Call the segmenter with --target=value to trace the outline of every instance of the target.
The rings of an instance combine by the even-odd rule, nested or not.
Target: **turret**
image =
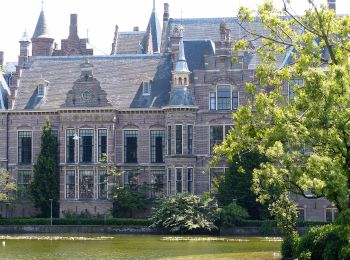
[[[32,43],[32,56],[51,56],[53,52],[53,44],[54,40],[49,34],[49,32],[46,20],[45,14],[43,9],[42,7],[36,26],[34,33],[31,39]]]
[[[185,55],[185,51],[184,47],[183,36],[184,29],[182,25],[178,28],[179,32],[179,37],[178,56],[177,61],[175,65],[175,67],[172,73],[173,77],[173,86],[188,86],[189,84],[189,76],[191,72],[189,71]]]

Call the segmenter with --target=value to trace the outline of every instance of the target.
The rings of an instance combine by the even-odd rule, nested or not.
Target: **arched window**
[[[179,85],[182,85],[182,79],[183,78],[179,77],[178,82]]]
[[[185,76],[184,80],[184,84],[186,87],[187,83],[187,78]]]

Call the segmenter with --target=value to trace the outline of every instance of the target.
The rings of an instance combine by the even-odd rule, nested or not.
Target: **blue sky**
[[[114,32],[115,25],[118,24],[120,31],[131,31],[134,26],[139,26],[140,30],[144,30],[146,26],[152,10],[153,0],[44,0],[44,9],[48,20],[50,33],[54,37],[56,42],[60,44],[60,40],[68,37],[69,19],[71,13],[78,13],[79,37],[86,38],[88,29],[90,42],[95,48],[95,54],[110,53]],[[0,42],[0,50],[5,51],[5,61],[16,61],[19,50],[19,45],[18,41],[25,29],[30,38],[33,34],[37,19],[41,10],[42,0],[8,0],[1,3]],[[238,6],[242,5],[254,8],[257,4],[261,4],[263,0],[217,0],[213,1],[205,0],[156,0],[156,8],[159,20],[162,21],[163,7],[164,2],[168,2],[170,6],[170,17],[180,18],[182,13],[183,18],[214,17],[231,17],[237,14]],[[337,12],[343,14],[350,13],[350,1],[346,0],[337,0]],[[302,13],[307,6],[307,0],[291,0],[294,8],[298,13]],[[277,4],[281,4],[282,0],[274,0]],[[325,2],[325,0],[317,0],[320,2]]]

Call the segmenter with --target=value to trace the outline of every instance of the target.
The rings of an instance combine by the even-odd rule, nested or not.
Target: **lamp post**
[[[50,217],[50,224],[52,227],[52,205],[53,199],[49,199],[50,201],[50,214],[51,212]]]

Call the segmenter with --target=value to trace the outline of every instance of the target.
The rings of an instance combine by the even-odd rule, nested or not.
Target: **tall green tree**
[[[219,202],[222,206],[227,206],[233,202],[244,208],[248,211],[250,217],[254,219],[264,219],[269,217],[269,215],[266,204],[263,205],[256,201],[257,200],[257,196],[251,188],[252,186],[252,179],[253,169],[259,166],[259,164],[264,160],[257,154],[252,153],[248,153],[241,156],[240,159],[237,155],[231,163],[229,169],[225,173],[223,179],[219,181],[218,185],[218,189],[217,198]]]
[[[350,35],[350,16],[336,16],[333,11],[310,0],[310,8],[301,16],[297,16],[292,12],[288,0],[283,0],[284,6],[282,10],[275,7],[271,1],[265,1],[254,14],[246,8],[240,8],[238,16],[241,30],[247,34],[246,38],[236,42],[234,49],[249,52],[254,51],[260,58],[261,63],[257,67],[255,81],[244,84],[246,89],[251,96],[246,106],[242,106],[234,116],[235,126],[222,146],[216,149],[217,158],[224,156],[233,161],[235,157],[248,152],[257,153],[268,159],[253,170],[253,188],[260,202],[270,201],[270,208],[285,233],[291,232],[297,216],[295,204],[288,195],[292,192],[307,198],[327,197],[341,212],[350,208]],[[249,22],[260,20],[263,26],[262,31],[250,31]],[[288,82],[291,89],[290,100],[286,97]],[[303,79],[302,84],[292,84],[293,79]],[[289,61],[281,68],[281,61],[285,59]],[[252,45],[256,48],[250,48],[255,39],[261,43]]]
[[[45,217],[49,217],[51,213],[51,204],[50,199],[52,199],[53,211],[54,216],[59,216],[59,178],[58,155],[58,142],[57,137],[53,134],[49,120],[47,119],[43,128],[43,131],[41,139],[41,150],[37,160],[34,166],[34,177],[32,182],[30,186],[30,190],[32,199],[36,208],[40,209],[41,215]]]
[[[0,168],[0,202],[6,202],[11,200],[13,192],[16,191],[16,185],[14,181],[10,180],[10,176],[8,172],[4,168]]]

